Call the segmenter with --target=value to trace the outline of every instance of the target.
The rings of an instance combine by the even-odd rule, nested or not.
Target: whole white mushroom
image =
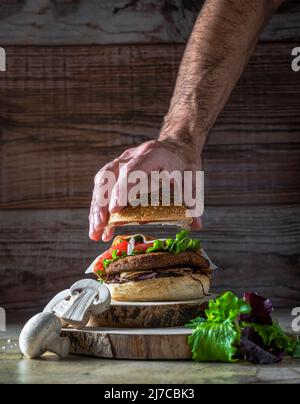
[[[25,326],[20,334],[19,343],[21,351],[25,356],[31,359],[35,359],[41,357],[44,353],[49,352],[54,353],[62,358],[66,358],[70,352],[70,339],[61,337],[62,325],[60,319],[52,313],[40,313],[32,318]]]

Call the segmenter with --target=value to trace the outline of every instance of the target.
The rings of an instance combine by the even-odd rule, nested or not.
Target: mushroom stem
[[[60,357],[60,358],[64,359],[68,357],[70,350],[70,342],[68,338],[60,337],[55,337],[51,342],[47,344],[46,349],[49,352],[54,353]]]

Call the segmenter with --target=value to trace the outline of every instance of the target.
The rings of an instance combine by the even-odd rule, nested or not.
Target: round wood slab
[[[63,336],[69,337],[71,342],[71,354],[80,355],[102,358],[127,359],[138,360],[175,360],[192,359],[191,351],[187,341],[188,337],[192,331],[183,327],[178,328],[138,329],[93,329],[89,328],[82,330],[64,329]]]
[[[172,327],[178,327],[183,326],[193,319],[204,314],[208,301],[215,298],[215,294],[202,299],[189,301],[171,302],[121,302],[113,301],[109,309],[105,312],[98,316],[92,316],[88,325],[89,327],[104,328],[149,328]]]

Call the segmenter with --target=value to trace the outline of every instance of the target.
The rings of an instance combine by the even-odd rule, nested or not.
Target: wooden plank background
[[[157,0],[117,1],[16,1],[0,1],[0,45],[6,48],[8,71],[0,74],[0,305],[10,309],[39,309],[57,292],[81,277],[88,264],[106,246],[89,241],[87,234],[87,217],[94,176],[97,170],[128,147],[156,137],[168,107],[185,42],[202,1]],[[299,253],[300,249],[300,120],[299,113],[300,75],[291,70],[291,50],[300,44],[300,3],[293,0],[287,2],[278,12],[265,32],[253,57],[213,130],[204,154],[206,174],[206,195],[205,230],[200,236],[207,251],[221,268],[214,282],[216,291],[230,289],[242,294],[245,289],[258,291],[271,297],[278,306],[300,305]],[[148,231],[162,236],[167,229],[150,229]]]
[[[130,45],[126,46],[84,47],[46,47],[7,48],[9,64],[8,72],[2,76],[1,97],[1,146],[0,208],[41,208],[88,207],[94,175],[98,169],[126,149],[157,136],[164,115],[167,111],[183,49],[183,45]],[[296,41],[277,45],[273,43],[261,44],[212,132],[204,157],[206,172],[206,201],[208,205],[291,203],[300,203],[299,133],[300,129],[299,104],[300,84],[290,66],[289,50],[296,46]],[[284,79],[280,85],[276,85],[283,75]]]

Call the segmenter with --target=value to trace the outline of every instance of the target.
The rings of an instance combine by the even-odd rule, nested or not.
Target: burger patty
[[[123,272],[145,271],[149,270],[153,271],[173,267],[189,267],[197,269],[201,269],[201,272],[206,273],[211,273],[210,265],[208,261],[199,253],[188,251],[177,254],[166,252],[151,253],[125,257],[117,261],[110,264],[106,270],[107,275],[111,275]]]

